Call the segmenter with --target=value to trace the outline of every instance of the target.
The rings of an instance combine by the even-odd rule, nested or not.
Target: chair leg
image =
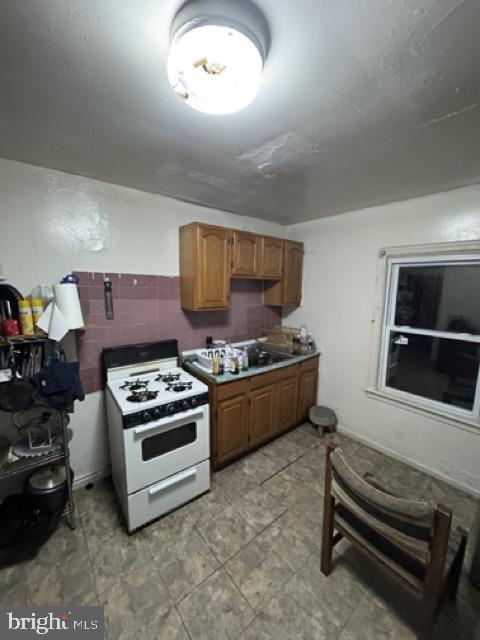
[[[333,523],[335,502],[333,497],[325,501],[323,520],[322,544],[321,551],[321,570],[324,575],[328,576],[331,572],[332,564],[333,544],[334,530]]]

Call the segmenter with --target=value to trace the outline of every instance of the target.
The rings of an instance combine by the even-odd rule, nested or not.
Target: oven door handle
[[[191,477],[196,476],[197,472],[197,468],[191,468],[183,472],[165,480],[159,483],[155,486],[149,489],[149,495],[154,496],[160,492],[164,491],[164,490],[182,482]]]
[[[178,418],[174,419],[170,418],[164,418],[154,423],[134,428],[134,435],[137,437],[143,437],[149,433],[165,427],[167,431],[174,428],[176,424],[200,417],[204,414],[203,408],[187,411],[186,411],[181,414],[177,414]]]

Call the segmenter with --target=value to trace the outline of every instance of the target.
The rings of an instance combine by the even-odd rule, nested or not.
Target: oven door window
[[[142,440],[142,460],[147,461],[192,443],[197,439],[197,426],[195,422],[191,422],[151,436],[147,437]]]

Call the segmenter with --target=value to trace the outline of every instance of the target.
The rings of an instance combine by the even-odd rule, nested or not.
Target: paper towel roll
[[[59,284],[54,284],[54,291],[55,303],[70,329],[76,329],[84,326],[84,322],[76,283],[61,283]]]

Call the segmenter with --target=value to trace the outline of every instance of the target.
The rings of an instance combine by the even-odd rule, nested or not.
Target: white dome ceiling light
[[[219,15],[219,3],[199,0],[186,5],[177,15],[172,28],[172,39],[167,65],[169,82],[178,97],[194,109],[211,114],[227,114],[239,111],[252,102],[260,87],[262,72],[267,50],[268,34],[263,17],[256,8],[248,3],[221,2]]]

